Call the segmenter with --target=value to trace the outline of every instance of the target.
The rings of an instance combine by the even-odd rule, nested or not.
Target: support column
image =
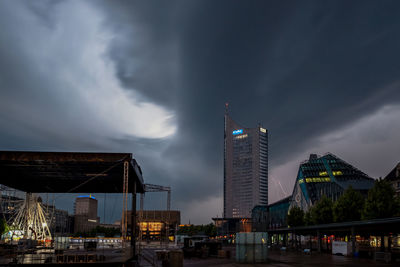
[[[133,181],[131,188],[132,192],[132,199],[131,218],[131,246],[132,254],[135,259],[137,259],[136,250],[136,181]]]
[[[355,252],[356,248],[356,241],[355,232],[355,228],[354,225],[351,229],[351,235],[352,249],[352,253],[353,257],[354,257],[356,250]]]
[[[318,245],[318,252],[321,253],[322,247],[321,237],[320,232],[321,231],[317,230]]]
[[[287,247],[287,233],[284,233],[283,236],[283,246],[286,247]]]

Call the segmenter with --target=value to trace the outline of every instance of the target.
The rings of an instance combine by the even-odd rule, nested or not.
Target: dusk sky
[[[307,159],[310,153],[324,154],[331,152],[374,178],[384,177],[400,160],[400,1],[211,1],[148,1],[0,1],[0,150],[112,152],[131,152],[141,166],[145,182],[172,187],[172,208],[181,211],[182,223],[210,223],[212,217],[221,216],[223,207],[223,126],[224,106],[228,101],[231,118],[245,127],[255,127],[260,122],[269,132],[269,203],[274,202],[291,194],[300,162]],[[121,214],[113,208],[122,203],[120,196],[106,196],[106,221],[111,222],[118,219]],[[166,193],[147,193],[145,209],[165,209]],[[73,210],[73,196],[57,196],[57,207]],[[104,196],[99,195],[99,216],[103,218]]]

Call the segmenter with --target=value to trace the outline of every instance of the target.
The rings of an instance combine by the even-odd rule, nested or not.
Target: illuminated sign
[[[239,130],[235,130],[231,133],[234,135],[243,134],[243,129],[237,129]]]
[[[260,131],[264,133],[266,133],[268,131],[264,128],[260,128]]]
[[[238,139],[243,139],[248,137],[248,134],[242,134],[244,135],[239,135],[233,138]]]

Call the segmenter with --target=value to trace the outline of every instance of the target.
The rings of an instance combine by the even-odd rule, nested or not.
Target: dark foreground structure
[[[124,205],[123,209],[127,211],[127,195],[132,194],[132,206],[134,210],[136,206],[136,193],[144,193],[142,172],[140,167],[130,153],[89,153],[67,152],[37,152],[15,151],[0,151],[0,162],[1,184],[29,193],[122,193],[124,197]],[[122,224],[122,232],[125,233],[125,240],[130,240],[130,248],[129,258],[120,257],[119,261],[127,261],[137,258],[137,253],[135,243],[135,238],[136,234],[135,229],[127,229],[127,218],[124,218]],[[136,222],[135,211],[131,216],[130,220]],[[68,256],[63,258],[60,263]]]
[[[372,220],[325,224],[321,225],[306,226],[289,228],[273,229],[267,230],[270,236],[269,241],[271,246],[282,247],[289,247],[299,249],[309,249],[310,252],[315,251],[332,253],[332,246],[334,241],[350,242],[349,254],[353,256],[376,258],[382,256],[389,257],[392,261],[400,259],[400,217],[394,218],[376,219]]]

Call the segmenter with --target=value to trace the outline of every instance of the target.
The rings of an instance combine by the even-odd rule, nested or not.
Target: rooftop
[[[128,162],[128,192],[133,193],[133,188],[132,184],[136,183],[136,192],[143,192],[143,184],[142,171],[131,153],[92,153],[70,152],[44,152],[22,151],[0,151],[0,163],[1,183],[5,185],[22,191],[34,193],[85,193],[89,192],[94,193],[123,193],[123,184],[124,162]]]

